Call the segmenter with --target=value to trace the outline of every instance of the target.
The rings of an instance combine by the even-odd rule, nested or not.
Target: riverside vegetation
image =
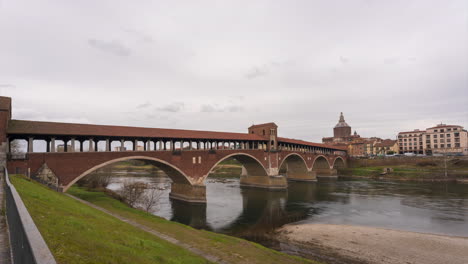
[[[37,183],[19,175],[12,175],[12,180],[32,217],[56,259],[58,263],[211,263],[205,259],[183,248],[170,243],[109,215],[75,200],[62,193],[55,192]],[[197,230],[187,226],[158,217],[144,211],[135,209],[101,191],[90,190],[84,187],[73,186],[68,193],[144,226],[169,236],[229,263],[318,263],[312,261],[278,252],[249,241],[203,230]]]

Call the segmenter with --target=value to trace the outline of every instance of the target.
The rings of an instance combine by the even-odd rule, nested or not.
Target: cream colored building
[[[413,130],[415,131],[404,132],[400,132],[398,135],[398,140],[399,152],[400,154],[409,153],[420,154],[424,154],[423,135],[424,135],[426,131],[422,131],[418,129]]]
[[[398,139],[399,153],[402,154],[406,153],[425,154],[459,154],[468,155],[468,133],[462,126],[454,125],[439,124],[439,125],[427,129],[423,131],[417,129],[409,132],[400,132],[398,135]]]
[[[440,124],[438,125],[427,129],[424,138],[425,141],[424,148],[425,153],[430,154],[461,154],[468,155],[468,133],[462,126],[454,125],[450,125]]]

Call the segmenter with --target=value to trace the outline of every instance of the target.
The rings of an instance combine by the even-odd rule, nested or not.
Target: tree
[[[141,182],[136,182],[132,180],[125,180],[123,184],[121,191],[120,189],[120,194],[125,202],[126,203],[130,206],[135,208],[138,203],[140,203],[142,198],[145,193],[145,191],[148,187],[149,186],[145,183]]]
[[[21,151],[21,147],[22,147],[19,141],[18,140],[14,140],[10,142],[10,153],[13,154],[18,154],[22,153]]]
[[[159,201],[162,195],[162,191],[157,188],[155,187],[157,186],[152,186],[148,188],[147,188],[144,194],[141,198],[141,203],[142,207],[146,212],[150,212],[157,211],[157,205],[159,205]]]

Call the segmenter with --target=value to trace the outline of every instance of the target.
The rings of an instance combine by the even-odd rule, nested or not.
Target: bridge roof
[[[10,120],[7,132],[10,135],[66,136],[89,137],[107,137],[138,138],[167,138],[190,139],[207,139],[228,140],[265,141],[265,138],[254,134],[242,133],[220,132],[192,130],[153,128],[103,125],[82,124],[74,123],[44,122],[40,121]]]
[[[293,144],[305,145],[308,146],[326,148],[336,150],[347,150],[347,148],[345,147],[341,147],[324,144],[311,142],[295,139],[286,138],[280,137],[278,137],[278,142]]]

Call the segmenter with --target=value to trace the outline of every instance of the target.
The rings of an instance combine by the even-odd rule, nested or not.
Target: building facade
[[[348,155],[356,157],[360,157],[378,155],[385,155],[389,152],[394,152],[398,153],[398,149],[394,149],[399,147],[394,140],[392,147],[388,147],[388,139],[386,140],[377,137],[363,138],[355,132],[351,135],[352,128],[345,121],[343,113],[341,111],[338,123],[337,123],[333,129],[333,137],[325,137],[321,139],[323,143],[335,146],[346,147],[348,152]],[[376,145],[380,144],[378,148]],[[388,148],[387,152],[384,151]],[[381,143],[384,143],[384,147]]]
[[[417,130],[409,132],[400,132],[398,135],[398,142],[400,149],[400,154],[409,153],[433,155],[431,154],[445,154],[464,155],[468,155],[468,132],[462,126],[456,125],[439,124],[439,125],[429,128],[423,131]]]

